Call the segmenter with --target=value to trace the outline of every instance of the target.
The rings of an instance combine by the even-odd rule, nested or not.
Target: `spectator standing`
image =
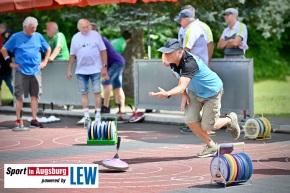
[[[15,86],[14,94],[16,98],[16,115],[17,119],[15,123],[16,128],[20,128],[23,127],[23,122],[21,119],[21,113],[23,106],[23,98],[31,97],[31,104],[32,119],[30,123],[30,127],[43,127],[43,125],[37,121],[36,117],[37,115],[38,101],[38,97],[42,94],[41,81],[41,71],[47,64],[51,51],[51,49],[47,43],[42,35],[36,31],[38,23],[37,19],[30,16],[24,19],[23,26],[23,31],[15,33],[11,37],[4,45],[1,50],[2,54],[5,59],[6,63],[16,70],[15,77]],[[14,55],[14,60],[13,62],[8,54],[8,51]],[[43,61],[41,61],[41,52],[45,52],[45,57]]]
[[[181,26],[178,35],[178,39],[183,45],[184,50],[185,50],[194,54],[202,59],[205,63],[205,64],[209,65],[213,52],[213,38],[212,33],[208,25],[202,22],[198,19],[195,19],[195,9],[191,5],[187,5],[183,7],[182,8],[182,9],[178,16],[174,19],[175,21],[180,23]],[[186,125],[180,127],[181,132],[185,133],[188,132],[192,132],[192,130]]]
[[[53,62],[55,60],[69,60],[69,52],[65,35],[61,32],[59,32],[58,25],[56,22],[48,22],[46,26],[46,33],[44,36],[44,37],[50,46],[52,50],[52,52],[49,58],[49,62]],[[60,105],[64,107],[62,108],[68,110],[73,108],[73,106],[67,105]]]
[[[95,96],[95,121],[101,121],[101,83],[100,85],[101,76],[105,79],[109,79],[107,72],[107,54],[105,45],[100,34],[96,31],[90,30],[90,25],[88,19],[79,19],[77,26],[79,32],[74,35],[71,42],[70,57],[68,62],[67,77],[70,81],[72,78],[71,69],[76,57],[77,57],[77,64],[75,72],[78,80],[78,88],[81,95],[84,117],[77,124],[84,124],[90,119],[89,112],[88,102],[89,82],[91,79],[93,91]]]
[[[110,108],[109,104],[110,100],[110,94],[113,89],[116,104],[119,104],[119,112],[124,114],[125,110],[125,94],[122,88],[122,75],[125,65],[125,61],[124,57],[115,50],[111,44],[108,39],[103,36],[102,37],[102,38],[107,50],[108,60],[108,74],[110,78],[110,80],[103,80],[102,82],[104,90],[104,101],[103,105],[101,109],[101,113],[110,113]],[[91,23],[91,27],[93,31],[94,30],[98,31],[97,25],[95,23]]]
[[[2,106],[2,98],[1,91],[2,83],[4,80],[11,93],[13,95],[12,76],[12,69],[5,61],[5,60],[0,52],[0,106]],[[0,45],[1,49],[2,47],[9,39],[14,32],[12,30],[8,29],[7,28],[5,24],[0,24]],[[9,55],[12,59],[12,54],[8,52]],[[13,101],[12,102],[13,104]]]
[[[187,9],[191,10],[195,19],[194,22],[198,22],[201,27],[203,31],[206,36],[207,41],[208,55],[208,66],[210,66],[210,61],[211,61],[214,49],[213,35],[211,30],[209,26],[205,23],[195,17],[196,16],[195,12],[195,8],[194,7],[190,5],[185,5],[187,6],[182,7],[182,10]],[[183,42],[185,29],[181,27],[178,34],[178,38],[180,42]]]
[[[67,46],[67,42],[65,37],[63,33],[58,31],[58,27],[57,23],[53,22],[49,22],[46,26],[46,35],[43,35],[50,46],[52,50],[52,52],[49,58],[49,62],[51,62],[55,60],[68,60],[69,58],[69,51]]]
[[[246,25],[243,23],[238,21],[238,11],[233,8],[229,8],[224,11],[224,17],[225,21],[228,25],[228,27],[224,29],[224,30],[218,42],[217,47],[219,49],[224,49],[224,58],[245,58],[245,52],[248,48],[247,42],[248,34]]]
[[[199,57],[208,65],[208,54],[207,41],[207,37],[205,33],[198,20],[195,20],[195,18],[192,11],[188,9],[183,9],[179,14],[174,20],[174,21],[179,22],[184,31],[182,34],[179,34],[179,40],[183,45],[183,49],[186,51],[190,52]]]

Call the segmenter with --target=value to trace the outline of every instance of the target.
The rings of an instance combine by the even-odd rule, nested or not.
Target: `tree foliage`
[[[189,4],[193,5],[196,9],[196,17],[205,22],[211,27],[214,37],[215,44],[218,40],[223,30],[226,26],[222,14],[224,9],[231,7],[238,9],[239,13],[239,20],[245,23],[248,29],[249,35],[248,39],[249,49],[246,53],[246,57],[250,58],[254,58],[255,72],[255,80],[271,78],[284,78],[290,74],[290,56],[287,51],[290,46],[290,0],[240,0],[236,1],[220,0],[181,0],[176,3],[161,2],[151,3],[144,3],[140,0],[135,4],[123,4],[101,5],[90,7],[81,8],[77,7],[66,7],[62,9],[41,11],[34,11],[27,13],[15,13],[1,14],[1,18],[7,23],[16,31],[22,30],[22,22],[25,17],[29,15],[34,16],[38,18],[39,24],[38,31],[45,34],[45,23],[51,21],[56,21],[59,25],[60,31],[66,35],[69,44],[72,37],[77,31],[77,21],[81,18],[86,18],[93,22],[97,23],[102,34],[110,40],[119,36],[121,29],[128,29],[136,32],[137,36],[132,38],[138,38],[128,44],[128,49],[133,49],[128,54],[132,55],[130,59],[126,59],[132,61],[135,57],[143,58],[149,41],[151,44],[152,58],[160,58],[161,54],[156,51],[168,38],[177,37],[179,24],[173,21],[174,17],[178,14],[182,6]],[[223,57],[222,50],[215,49],[214,54],[214,58]],[[148,17],[150,20],[150,28],[148,28]],[[140,32],[144,32],[142,36]],[[132,69],[132,63],[130,67]],[[137,40],[139,38],[143,39]]]

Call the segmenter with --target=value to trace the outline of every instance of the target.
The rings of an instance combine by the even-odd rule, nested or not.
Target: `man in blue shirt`
[[[16,113],[17,119],[15,123],[16,128],[23,128],[23,122],[21,119],[21,112],[23,105],[23,98],[31,97],[31,103],[32,119],[30,123],[30,127],[43,127],[43,125],[37,121],[36,117],[37,115],[38,102],[38,98],[41,94],[41,71],[47,64],[51,51],[51,49],[41,34],[36,31],[38,23],[37,19],[29,16],[24,20],[23,25],[23,31],[13,34],[9,40],[5,44],[2,48],[1,51],[6,62],[12,68],[16,70],[15,77],[14,94],[16,98]],[[14,61],[12,61],[8,54],[8,51],[14,54]],[[41,61],[41,52],[45,52],[45,57],[43,61]]]
[[[150,92],[149,95],[159,98],[169,98],[177,95],[182,94],[181,110],[185,112],[185,122],[192,131],[201,139],[206,143],[205,149],[200,153],[197,154],[198,157],[207,157],[215,155],[218,149],[218,145],[212,140],[207,131],[217,130],[227,125],[227,130],[231,132],[233,138],[236,139],[240,136],[240,130],[236,114],[232,112],[225,118],[220,118],[221,99],[223,92],[223,84],[221,80],[215,72],[211,71],[201,58],[189,52],[183,50],[183,47],[177,39],[169,39],[163,47],[157,50],[164,53],[165,57],[168,62],[166,65],[170,65],[172,70],[179,81],[177,86],[168,91],[166,91],[158,86],[159,92]],[[200,112],[202,109],[202,117]]]

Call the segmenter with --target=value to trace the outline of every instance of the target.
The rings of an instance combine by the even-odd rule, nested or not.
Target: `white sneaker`
[[[56,122],[60,121],[60,118],[57,118],[53,115],[52,115],[48,118],[46,119],[50,122]]]
[[[49,122],[46,117],[38,118],[37,116],[37,121],[41,123],[48,123]]]
[[[37,121],[41,123],[45,123],[49,122],[46,117],[41,117],[43,118],[36,117]],[[33,117],[30,117],[26,119],[28,120],[26,121],[31,122],[32,118]]]
[[[78,120],[77,124],[84,124],[89,120],[91,119],[88,117],[84,117],[79,121]]]

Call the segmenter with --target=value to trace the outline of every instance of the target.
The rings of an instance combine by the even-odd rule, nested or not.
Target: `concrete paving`
[[[157,123],[176,124],[184,124],[184,117],[183,112],[177,111],[168,111],[162,110],[160,111],[154,111],[151,113],[145,113],[145,122]],[[44,111],[39,107],[38,117],[46,116],[47,117],[53,114],[53,115],[62,117],[64,116],[68,116],[81,118],[83,115],[82,109],[78,108],[74,108],[71,110],[64,110],[60,108],[52,110],[50,109],[45,109]],[[290,132],[290,118],[276,117],[266,117],[270,122],[272,126],[272,130],[275,132]],[[9,106],[2,106],[0,109],[0,114],[10,113],[14,113],[16,108]],[[132,110],[127,107],[126,111],[127,113],[122,115],[124,119],[128,119],[132,114]],[[115,108],[111,108],[111,114],[104,114],[104,116],[115,116],[119,109]],[[31,109],[26,107],[27,108],[23,108],[23,112],[29,116]],[[243,117],[239,117],[239,123],[241,127],[244,123],[243,121]],[[94,114],[94,109],[90,109],[90,115],[93,116]],[[145,112],[145,109],[137,109],[141,112]],[[256,117],[261,117],[260,115]],[[1,121],[1,116],[0,119]]]
[[[114,145],[86,145],[86,129],[76,123],[82,116],[82,112],[72,111],[73,115],[64,114],[56,115],[56,110],[52,113],[61,118],[61,122],[46,124],[43,129],[32,129],[26,132],[14,132],[10,129],[14,126],[15,115],[13,111],[7,111],[0,110],[0,192],[6,193],[27,192],[53,192],[57,193],[70,192],[102,192],[127,193],[144,192],[153,193],[158,192],[179,193],[202,192],[221,192],[225,193],[238,192],[261,192],[270,193],[275,192],[288,193],[290,188],[290,135],[286,133],[271,133],[271,139],[265,140],[254,140],[244,139],[243,135],[236,141],[232,140],[230,134],[221,129],[211,138],[218,143],[239,142],[245,142],[245,147],[235,148],[234,153],[243,151],[251,157],[255,169],[251,181],[229,186],[225,188],[211,181],[210,166],[212,158],[199,158],[195,155],[202,151],[204,143],[192,133],[182,134],[179,130],[180,122],[157,122],[146,120],[142,123],[130,123],[118,124],[118,135],[123,138],[119,152],[120,158],[129,164],[129,170],[121,173],[110,172],[105,167],[99,166],[99,189],[4,189],[3,166],[8,163],[18,164],[22,163],[29,164],[73,163],[98,164],[103,160],[113,157],[116,151]],[[273,123],[280,125],[289,123],[287,118],[267,118]],[[167,120],[177,117],[182,121],[182,114],[178,112],[171,114],[171,118],[167,118],[169,112],[161,112],[162,116]],[[29,113],[24,113],[23,119],[30,118]],[[146,115],[153,117],[158,115],[158,112]],[[50,115],[50,111],[43,115]],[[29,123],[25,121],[27,127]]]

